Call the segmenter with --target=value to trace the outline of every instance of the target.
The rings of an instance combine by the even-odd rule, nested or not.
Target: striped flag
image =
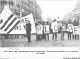
[[[0,29],[4,31],[6,33],[4,34],[9,34],[14,28],[18,23],[19,25],[20,20],[19,22],[19,18],[18,20],[17,18],[11,11],[7,6],[4,6],[4,8],[1,14],[0,15],[0,20],[4,20],[3,21],[0,25]]]

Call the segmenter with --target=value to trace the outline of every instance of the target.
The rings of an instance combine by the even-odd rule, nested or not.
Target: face
[[[29,21],[26,22],[27,24],[31,22]]]

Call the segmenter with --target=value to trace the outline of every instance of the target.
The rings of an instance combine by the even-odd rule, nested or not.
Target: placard
[[[74,26],[73,29],[73,33],[74,35],[78,34],[79,36],[79,26]]]
[[[72,24],[68,24],[67,30],[70,32],[74,31],[73,30],[73,25]]]
[[[49,25],[44,25],[44,33],[50,33],[50,29],[48,28],[50,28]]]
[[[37,34],[43,34],[43,26],[42,25],[38,25],[37,24],[36,29]]]
[[[66,25],[64,23],[62,26],[62,31],[66,31]]]
[[[52,27],[53,32],[58,32],[58,26],[57,22],[52,22],[51,29]]]

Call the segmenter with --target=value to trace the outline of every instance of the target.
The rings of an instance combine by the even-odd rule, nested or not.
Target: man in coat
[[[24,27],[25,27],[28,40],[29,43],[31,40],[31,24],[29,20],[28,20],[25,25]]]

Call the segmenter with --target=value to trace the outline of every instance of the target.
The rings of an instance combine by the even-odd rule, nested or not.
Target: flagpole
[[[22,7],[22,1],[20,0],[20,17],[22,17],[22,10],[21,5]]]

